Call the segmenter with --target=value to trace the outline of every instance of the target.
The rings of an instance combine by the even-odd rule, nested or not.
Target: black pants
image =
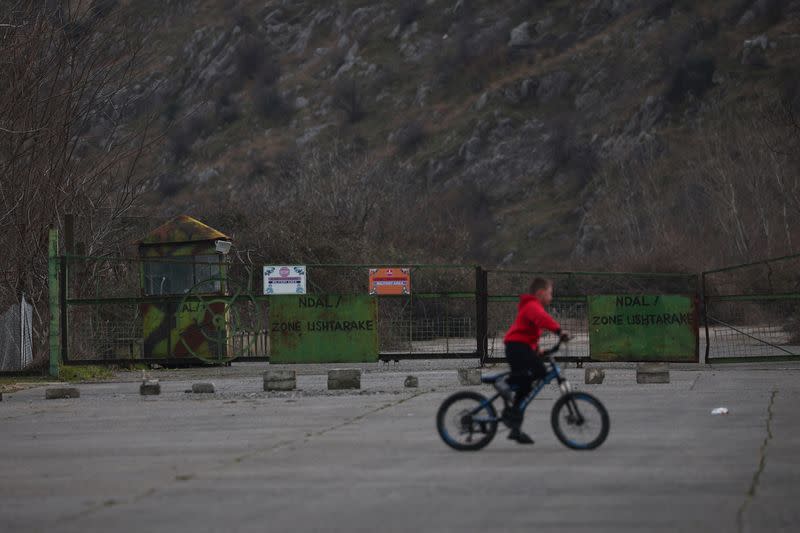
[[[524,343],[512,342],[506,343],[506,358],[510,367],[511,373],[508,383],[519,387],[514,398],[514,407],[519,406],[527,395],[531,392],[533,381],[544,378],[547,373],[545,366],[542,360],[533,350],[530,346]]]

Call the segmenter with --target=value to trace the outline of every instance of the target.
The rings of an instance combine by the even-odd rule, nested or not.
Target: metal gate
[[[267,361],[270,356],[270,300],[277,297],[263,294],[263,277],[258,266],[229,262],[199,261],[194,258],[138,258],[59,256],[50,258],[54,271],[50,281],[58,295],[54,312],[57,322],[56,348],[64,364],[115,364],[156,363],[171,365],[202,362],[215,364],[239,361]],[[481,358],[480,345],[482,317],[478,287],[482,277],[480,268],[461,265],[307,265],[308,292],[312,294],[367,294],[369,268],[404,266],[410,270],[413,283],[411,295],[376,296],[379,355],[382,360],[438,358]],[[185,281],[172,284],[173,291],[164,290],[164,283],[155,283],[147,276],[155,272],[171,272]]]
[[[404,265],[411,271],[412,294],[376,297],[379,356],[383,361],[413,358],[477,358],[483,363],[502,360],[502,336],[514,317],[519,294],[525,291],[533,276],[542,275],[555,281],[555,298],[551,312],[576,338],[563,355],[566,360],[589,361],[588,301],[594,295],[627,294],[698,294],[698,286],[702,286],[700,352],[706,362],[800,359],[800,254],[704,272],[701,278],[691,274],[560,272],[489,270],[467,265]],[[265,361],[270,355],[269,317],[271,296],[264,296],[260,266],[169,258],[139,258],[59,256],[51,252],[51,352],[65,363],[125,364],[138,362],[171,364],[202,361],[216,363],[238,360]],[[309,294],[367,294],[369,269],[399,265],[319,265],[308,265]],[[188,277],[180,293],[155,294],[146,278],[154,261],[162,268],[175,268]]]
[[[800,254],[704,272],[702,276],[705,324],[704,332],[705,342],[704,358],[707,363],[800,359]]]
[[[560,360],[581,362],[591,360],[588,307],[589,299],[596,295],[639,295],[643,294],[690,295],[695,298],[698,293],[698,276],[694,274],[674,273],[555,272],[516,271],[510,270],[489,270],[487,274],[488,304],[487,333],[487,361],[498,362],[503,360],[504,354],[503,335],[514,319],[520,294],[526,290],[533,278],[538,276],[554,280],[554,297],[550,312],[568,333],[575,337],[567,344],[559,356]],[[693,336],[697,335],[695,322]],[[545,344],[552,341],[544,337]]]

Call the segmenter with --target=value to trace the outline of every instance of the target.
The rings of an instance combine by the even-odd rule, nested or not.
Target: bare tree
[[[0,227],[0,246],[4,251],[0,260],[0,271],[12,272],[0,279],[0,304],[7,304],[23,292],[35,306],[35,335],[41,347],[46,336],[47,312],[47,228],[63,226],[64,215],[71,212],[82,219],[80,237],[88,254],[105,252],[118,243],[124,233],[126,216],[130,215],[146,185],[140,164],[151,141],[155,116],[139,112],[150,95],[148,91],[131,90],[140,59],[142,35],[124,7],[108,1],[65,0],[57,2],[4,1],[0,10],[0,52],[4,73],[0,80]]]
[[[336,83],[334,94],[333,103],[336,108],[344,112],[349,122],[355,123],[361,120],[365,115],[363,91],[354,79],[342,79]]]
[[[798,174],[799,155],[787,148],[787,140],[794,135],[792,122],[772,120],[764,109],[754,108],[735,114],[721,111],[710,117],[681,144],[671,149],[680,151],[683,161],[676,165],[673,156],[606,164],[596,179],[597,197],[588,222],[603,228],[612,257],[640,256],[655,264],[662,262],[664,256],[679,258],[689,268],[698,269],[708,265],[795,253],[800,233],[800,178]]]

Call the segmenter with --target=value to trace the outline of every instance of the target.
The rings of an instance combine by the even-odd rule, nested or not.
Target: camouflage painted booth
[[[138,242],[141,261],[141,291],[147,302],[139,305],[143,319],[144,358],[196,358],[204,360],[221,360],[227,356],[227,312],[224,298],[227,291],[225,279],[225,256],[230,246],[229,237],[191,217],[182,215],[157,228]]]

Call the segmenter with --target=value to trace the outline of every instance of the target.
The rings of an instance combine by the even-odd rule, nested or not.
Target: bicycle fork
[[[568,410],[567,424],[573,424],[582,425],[585,421],[583,416],[581,415],[577,405],[577,404],[572,397],[565,403]],[[562,395],[566,395],[572,393],[571,385],[567,380],[559,375],[558,378],[558,385]]]

